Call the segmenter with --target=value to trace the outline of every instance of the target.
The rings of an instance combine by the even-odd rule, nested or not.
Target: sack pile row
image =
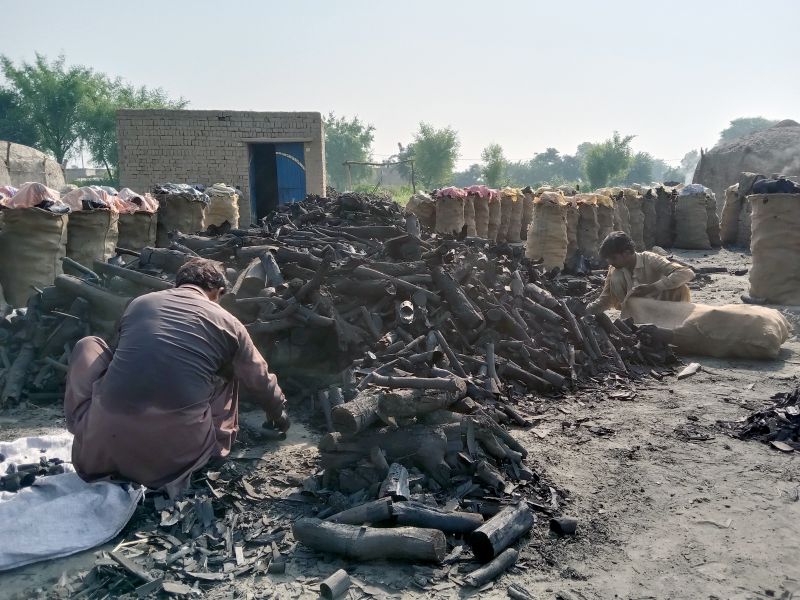
[[[597,257],[600,243],[611,231],[624,231],[631,236],[638,252],[657,245],[666,248],[709,249],[720,245],[719,226],[714,195],[706,188],[699,186],[646,188],[639,186],[628,188],[602,188],[591,194],[582,194],[566,185],[556,188],[544,186],[534,191],[530,187],[495,190],[482,185],[465,188],[447,187],[431,194],[417,193],[411,199],[405,209],[417,215],[421,223],[442,234],[475,236],[497,243],[526,241],[528,258],[541,260],[549,268],[562,267],[581,256],[591,260]]]
[[[24,306],[32,287],[42,288],[53,284],[56,276],[63,273],[62,258],[67,257],[91,269],[95,260],[104,262],[113,256],[117,247],[137,251],[148,246],[169,246],[169,231],[202,231],[210,224],[220,225],[227,220],[234,227],[238,227],[238,195],[235,189],[219,184],[211,187],[208,194],[184,184],[168,184],[154,187],[153,194],[138,194],[126,187],[120,190],[105,186],[89,186],[71,189],[62,194],[39,183],[27,183],[18,189],[7,186],[0,188],[0,257],[0,305],[7,303],[15,307]],[[213,215],[211,219],[206,218],[207,211]]]

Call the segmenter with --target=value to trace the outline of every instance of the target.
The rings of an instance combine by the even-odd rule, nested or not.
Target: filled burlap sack
[[[638,194],[625,193],[623,197],[624,203],[628,210],[629,218],[629,234],[634,243],[636,251],[642,251],[645,249],[643,236],[644,232],[644,214],[642,208],[642,198]],[[627,188],[625,192],[630,192]]]
[[[520,235],[523,240],[527,238],[527,232],[533,216],[534,194],[532,190],[528,187],[523,191],[522,196],[523,210],[520,231]]]
[[[521,226],[523,218],[523,194],[517,190],[515,190],[515,194],[512,200],[512,205],[510,221],[507,237],[507,241],[513,243],[520,242],[522,238],[521,233]]]
[[[567,249],[565,262],[569,262],[579,253],[578,238],[578,232],[580,217],[578,206],[573,198],[567,198],[565,205],[566,231],[567,233]]]
[[[532,260],[541,260],[544,267],[549,270],[555,268],[563,269],[567,251],[566,206],[560,193],[545,192],[534,201],[534,209],[532,221],[528,231],[526,249],[526,257]]]
[[[508,241],[508,235],[511,223],[512,214],[514,201],[514,197],[510,190],[506,189],[501,191],[500,202],[501,211],[499,228],[497,234],[497,242],[502,243]]]
[[[454,197],[442,196],[436,198],[436,217],[435,232],[448,235],[457,235],[461,233],[465,223],[464,199]]]
[[[487,238],[488,233],[489,215],[489,198],[474,194],[469,196],[472,200],[474,212],[476,235],[481,238]]]
[[[598,221],[597,206],[594,198],[578,201],[579,222],[577,234],[578,251],[583,256],[587,258],[594,258],[598,256],[599,243],[598,234],[599,228]]]
[[[622,231],[630,235],[631,229],[629,211],[623,196],[620,194],[614,195],[614,231]]]
[[[751,246],[752,225],[751,223],[752,209],[752,204],[745,199],[743,199],[739,220],[736,247],[743,248],[749,250]]]
[[[496,196],[489,198],[489,217],[487,229],[487,239],[491,241],[497,241],[498,233],[500,227],[502,214],[500,198]]]
[[[706,227],[708,239],[712,248],[717,248],[721,247],[720,228],[720,223],[717,211],[716,199],[713,193],[706,194],[706,208],[707,220]]]
[[[405,207],[405,211],[416,215],[421,225],[431,229],[435,228],[436,218],[436,207],[434,199],[426,193],[418,192],[411,197]]]
[[[55,277],[63,272],[61,258],[66,257],[67,234],[69,214],[57,214],[37,208],[20,208],[3,211],[3,229],[0,235],[0,283],[3,287],[7,302],[13,307],[21,307],[25,306],[34,286],[40,289],[53,284]]]
[[[138,251],[145,247],[156,247],[157,225],[157,213],[151,213],[142,211],[137,213],[120,214],[118,226],[119,232],[117,246],[121,248]]]
[[[779,354],[781,346],[788,338],[790,330],[789,324],[779,311],[765,307],[741,304],[714,306],[681,302],[672,302],[641,298],[630,298],[623,304],[623,317],[631,316],[636,324],[651,324],[673,331],[673,343],[681,354],[708,356],[723,358],[775,359]]]
[[[696,193],[695,194],[679,195],[676,200],[675,215],[675,234],[674,247],[685,249],[710,249],[711,247],[708,236],[707,227],[706,193]]]
[[[607,196],[599,194],[595,194],[596,204],[597,202],[598,240],[600,244],[614,229],[614,203],[613,199]]]
[[[749,274],[751,296],[775,304],[800,305],[800,194],[762,194],[748,196],[747,201],[752,207],[752,265]]]
[[[476,218],[474,204],[474,196],[468,195],[464,200],[464,217],[466,229],[466,235],[474,238],[477,234]]]
[[[157,223],[157,247],[168,247],[170,243],[169,233],[173,231],[189,234],[194,234],[205,230],[205,216],[207,208],[207,202],[201,199],[202,197],[179,194],[155,194],[159,204]]]
[[[665,248],[672,248],[674,241],[674,237],[675,223],[674,219],[675,207],[675,197],[672,192],[672,188],[658,187],[656,191],[655,207],[656,215],[655,245]]]
[[[227,221],[233,228],[239,228],[239,196],[234,188],[221,184],[216,184],[206,189],[209,200],[205,218],[205,227],[209,227],[210,225],[219,226]]]
[[[642,198],[642,211],[644,216],[643,233],[643,239],[645,250],[648,250],[656,244],[656,240],[657,218],[655,204],[655,197],[651,189],[647,191]]]
[[[725,201],[723,207],[720,225],[720,240],[722,245],[735,245],[737,241],[740,215],[742,207],[742,200],[738,195],[738,183],[727,188],[725,194]]]
[[[115,210],[84,210],[71,213],[68,223],[67,245],[66,256],[92,270],[94,260],[105,262],[114,255],[118,240],[118,231],[119,213]]]

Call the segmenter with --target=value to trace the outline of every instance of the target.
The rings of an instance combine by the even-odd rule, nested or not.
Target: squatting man
[[[194,258],[179,268],[174,289],[146,294],[131,301],[120,322],[118,341],[113,348],[97,337],[82,338],[74,348],[67,379],[65,406],[67,429],[74,434],[72,457],[77,473],[86,480],[106,478],[136,482],[153,489],[163,489],[173,498],[188,487],[192,473],[207,464],[210,459],[227,457],[238,432],[238,408],[239,386],[246,388],[265,411],[268,421],[283,432],[291,426],[285,408],[285,397],[242,323],[218,304],[227,287],[224,274],[215,262]]]
[[[686,266],[673,262],[658,254],[648,251],[636,252],[633,241],[629,235],[621,231],[616,231],[609,234],[603,241],[599,250],[600,257],[607,261],[610,265],[603,289],[598,299],[587,306],[587,312],[596,314],[612,308],[621,310],[625,301],[630,297],[641,297],[667,301],[690,302],[690,292],[687,283],[694,278],[694,272]]]

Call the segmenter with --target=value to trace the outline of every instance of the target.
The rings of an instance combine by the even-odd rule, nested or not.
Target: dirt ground
[[[631,401],[611,399],[605,394],[584,395],[551,403],[542,422],[529,431],[514,431],[529,449],[534,468],[570,496],[565,512],[581,520],[576,537],[559,539],[548,533],[544,517],[521,549],[521,566],[481,592],[466,592],[433,568],[392,565],[349,565],[342,561],[325,562],[299,551],[284,576],[246,577],[206,594],[209,598],[316,598],[319,579],[346,566],[362,590],[378,597],[449,598],[466,597],[505,598],[508,585],[516,582],[536,598],[714,599],[789,598],[800,591],[800,455],[781,453],[759,443],[738,441],[724,434],[715,422],[740,419],[767,402],[771,395],[795,386],[800,370],[800,343],[793,335],[776,362],[731,361],[705,358],[684,358],[700,362],[704,370],[682,382],[673,377],[637,384],[637,396]],[[61,574],[90,569],[97,551],[90,552],[0,575],[0,597],[30,597],[53,586]],[[5,440],[63,428],[59,407],[28,407],[0,414],[0,439]],[[298,425],[261,467],[268,470],[295,470],[313,458],[316,435]],[[748,286],[747,276],[719,274],[693,296],[698,301],[712,304],[737,303]],[[709,253],[681,252],[677,255],[697,266],[723,266],[733,270],[749,267],[749,257],[726,251]],[[414,586],[414,580],[433,579],[434,585],[423,592]],[[800,312],[782,309],[799,332]]]

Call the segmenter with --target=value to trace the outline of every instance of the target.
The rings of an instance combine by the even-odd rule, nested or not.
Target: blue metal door
[[[276,143],[275,148],[275,158],[277,170],[278,190],[278,204],[304,200],[306,195],[306,178],[304,162],[304,143]]]

